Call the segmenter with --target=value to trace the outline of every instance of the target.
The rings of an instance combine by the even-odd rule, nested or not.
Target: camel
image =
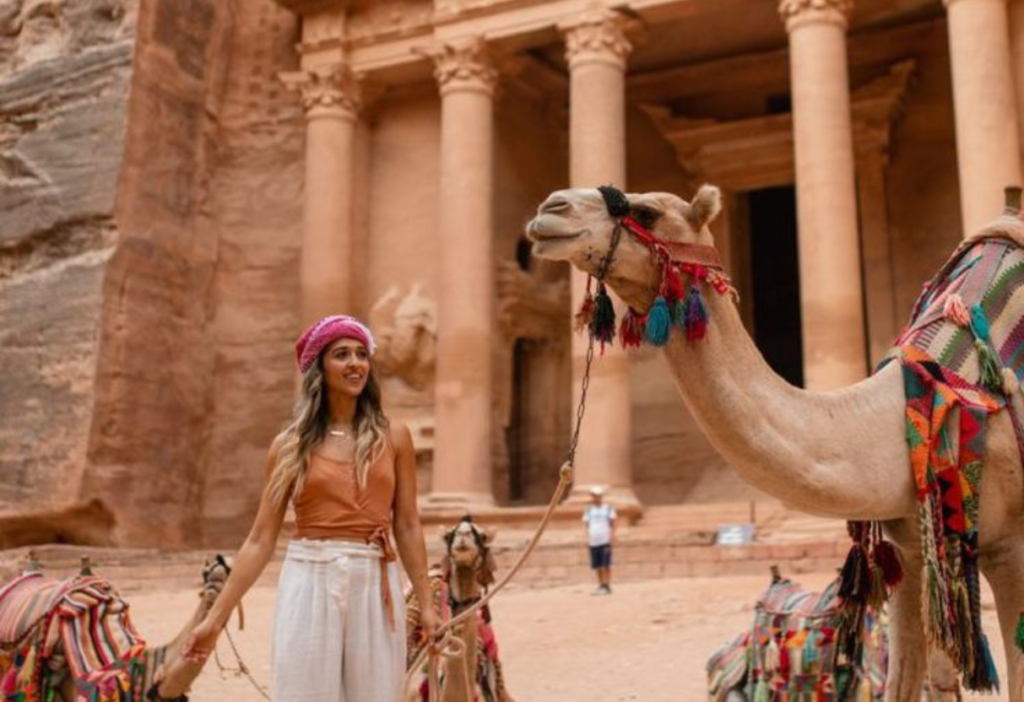
[[[488,586],[494,582],[496,566],[491,550],[493,532],[479,528],[467,515],[452,528],[441,533],[447,553],[442,564],[430,570],[431,589],[443,621],[448,621],[480,600]],[[456,626],[452,633],[464,645],[444,656],[441,673],[443,684],[440,698],[442,702],[472,702],[477,699],[487,702],[514,702],[506,688],[496,643],[491,630],[489,609],[478,610],[478,616]],[[406,596],[409,664],[419,655],[418,604],[411,592]],[[427,700],[425,683],[409,692],[408,702]],[[475,675],[469,676],[469,671],[475,671]],[[470,691],[476,692],[467,698]]]
[[[62,581],[44,576],[34,557],[21,576],[0,586],[0,693],[5,699],[90,700],[94,702],[113,702],[124,699],[164,702],[188,702],[186,694],[203,667],[179,657],[188,634],[204,617],[221,592],[229,574],[229,564],[219,555],[204,563],[199,603],[186,624],[170,642],[158,647],[147,647],[130,622],[127,604],[108,581],[93,574],[86,561],[78,577]],[[66,650],[69,641],[74,642],[75,651]]]
[[[905,395],[900,366],[894,362],[857,384],[833,391],[811,392],[790,385],[771,370],[745,329],[729,295],[706,294],[706,337],[696,343],[674,333],[663,350],[682,399],[714,447],[746,481],[796,510],[827,517],[881,522],[901,556],[905,578],[890,600],[891,650],[886,702],[918,701],[928,666],[922,610],[922,562],[915,485],[906,435]],[[989,418],[980,499],[980,570],[992,588],[1006,651],[1010,700],[1024,701],[1024,658],[1014,645],[1014,630],[1024,606],[1024,478],[1012,419],[1003,411]],[[598,189],[566,189],[550,194],[526,228],[535,255],[546,260],[566,261],[587,274],[597,276],[617,225]],[[708,226],[721,209],[720,190],[705,184],[689,202],[669,193],[627,194],[629,212],[661,240],[713,248],[714,240]],[[624,232],[603,280],[633,309],[649,310],[656,298],[661,272],[646,247]],[[1019,235],[1022,228],[1019,218],[1003,217],[1000,225]]]

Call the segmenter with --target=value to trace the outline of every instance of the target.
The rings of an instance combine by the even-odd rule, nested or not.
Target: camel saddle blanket
[[[857,665],[837,661],[834,651],[836,640],[835,620],[840,604],[838,596],[839,581],[834,581],[821,593],[808,591],[792,581],[784,578],[773,582],[757,601],[752,629],[741,634],[713,654],[707,664],[709,699],[713,702],[725,702],[730,691],[741,690],[751,702],[837,702],[850,699],[880,701],[884,694],[886,659],[885,630],[871,612],[865,623],[865,642]]]
[[[50,700],[67,675],[72,675],[77,692],[77,702],[141,702],[142,696],[136,692],[145,688],[144,680],[152,678],[144,641],[131,624],[127,605],[107,580],[89,576],[60,581],[32,573],[23,575],[0,589],[0,701],[5,702],[34,702]]]
[[[948,654],[962,674],[965,687],[974,690],[998,690],[998,678],[987,641],[981,629],[978,554],[979,491],[985,457],[985,434],[989,416],[1009,408],[1020,448],[1021,426],[1014,401],[1019,399],[1024,350],[1024,227],[1017,217],[1004,217],[989,229],[963,243],[924,289],[912,312],[911,318],[883,365],[898,361],[902,370],[906,400],[906,434],[917,492],[924,567],[925,626],[930,640]]]

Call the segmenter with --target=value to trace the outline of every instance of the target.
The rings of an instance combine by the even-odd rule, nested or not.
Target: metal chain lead
[[[578,446],[583,417],[585,413],[587,393],[589,388],[594,351],[595,341],[592,332],[588,337],[588,342],[583,375],[581,380],[580,395],[575,418],[575,426],[571,440],[567,459],[567,463],[571,466],[575,467],[575,458]],[[597,279],[602,282],[608,273],[613,257],[621,238],[622,225],[620,219],[614,228],[609,248],[599,264]]]
[[[579,441],[583,419],[586,408],[586,401],[591,375],[591,368],[594,356],[594,336],[589,334],[584,370],[580,387],[580,395],[575,418],[575,427],[571,438],[567,461],[570,465],[575,466],[575,459]]]

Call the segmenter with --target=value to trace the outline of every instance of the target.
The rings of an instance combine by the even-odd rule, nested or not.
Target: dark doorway
[[[802,332],[801,321],[796,202],[795,189],[790,186],[761,189],[748,193],[754,339],[756,344],[773,370],[794,385],[803,386]]]

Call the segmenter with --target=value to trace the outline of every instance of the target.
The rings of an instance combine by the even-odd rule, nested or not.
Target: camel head
[[[225,558],[219,554],[205,560],[202,571],[202,585],[199,595],[199,604],[186,625],[172,641],[153,650],[150,655],[157,661],[162,661],[153,680],[158,684],[156,700],[175,700],[185,695],[193,682],[202,670],[202,664],[189,662],[181,657],[181,651],[187,637],[194,627],[201,622],[221,594],[230,572],[230,567]],[[240,622],[242,617],[240,606],[239,610]]]
[[[495,581],[496,564],[491,549],[493,538],[493,532],[481,528],[474,523],[471,517],[466,515],[453,528],[444,532],[443,537],[447,549],[446,569],[449,579],[454,577],[471,578],[476,585],[487,587]]]
[[[597,277],[602,261],[611,246],[617,222],[601,192],[595,188],[577,188],[555,191],[539,206],[537,214],[526,226],[526,235],[533,243],[533,254],[543,259],[569,262],[583,272]],[[721,210],[721,195],[717,186],[703,185],[690,203],[673,194],[657,192],[627,195],[629,215],[654,236],[664,241],[689,244],[713,245],[713,238],[707,226]],[[659,270],[648,249],[623,229],[605,278],[606,282],[627,303],[639,309],[646,309],[654,298],[659,283]]]

